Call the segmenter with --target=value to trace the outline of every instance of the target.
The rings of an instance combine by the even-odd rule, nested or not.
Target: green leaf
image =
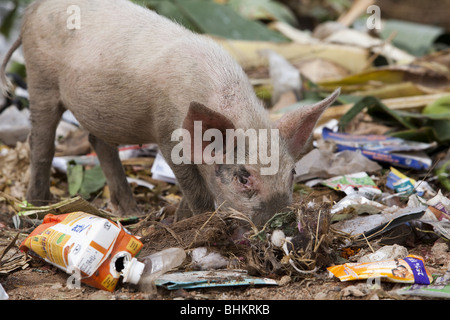
[[[67,167],[67,168],[68,190],[70,195],[72,197],[76,195],[80,189],[83,181],[83,166],[79,164],[77,164],[73,161],[69,161]]]
[[[342,131],[354,117],[361,112],[366,108],[368,109],[368,113],[376,120],[386,123],[399,125],[399,124],[403,127],[410,129],[414,129],[416,128],[414,124],[406,119],[401,117],[398,113],[390,109],[385,105],[377,98],[372,96],[368,96],[361,99],[357,102],[354,105],[349,111],[340,118],[339,122],[339,126]]]
[[[387,20],[380,34],[380,35],[385,41],[394,31],[396,35],[392,42],[396,46],[416,56],[423,56],[428,52],[437,38],[444,33],[444,29],[436,26],[420,24],[406,21],[394,20]]]
[[[229,0],[228,2],[231,8],[243,16],[249,19],[254,20],[261,20],[282,21],[292,25],[296,25],[297,24],[295,16],[289,8],[280,3],[274,1],[268,0]]]
[[[171,1],[163,0],[133,0],[136,4],[143,5],[150,9],[155,11],[159,14],[164,16],[180,24],[193,31],[200,33],[202,31],[190,21],[179,7]]]
[[[423,127],[415,129],[402,130],[395,132],[391,133],[390,136],[400,138],[406,140],[413,141],[417,141],[426,143],[434,141],[438,141],[438,137],[436,132],[432,127],[426,126],[428,127]]]
[[[377,122],[391,126],[400,127],[399,131],[391,133],[390,136],[398,137],[407,140],[426,142],[436,141],[442,144],[450,142],[450,119],[446,112],[425,114],[391,110],[377,98],[371,96],[367,96],[358,101],[349,111],[340,118],[339,124],[340,130],[344,130],[350,121],[367,107],[367,113]],[[439,111],[444,110],[439,107]],[[431,112],[432,108],[427,111]]]
[[[422,114],[424,114],[434,118],[446,118],[450,121],[450,95],[446,95],[438,99],[432,103],[428,105],[422,110]]]
[[[173,0],[172,3],[176,5],[186,18],[199,30],[204,33],[229,39],[263,41],[284,42],[288,41],[284,36],[268,28],[260,22],[247,20],[241,16],[230,7],[226,5],[222,5],[211,1],[193,0]]]
[[[13,9],[6,14],[6,16],[2,17],[2,21],[0,27],[0,33],[1,33],[7,38],[8,38],[12,29],[13,28],[15,19],[16,19],[19,6],[19,0],[15,0],[13,1],[14,5]]]
[[[91,194],[96,192],[103,188],[106,182],[106,179],[100,166],[99,165],[84,171],[83,180],[81,187],[79,191],[80,195],[87,200]]]
[[[448,190],[450,191],[450,160],[447,160],[442,166],[436,170],[436,174],[438,177],[438,179],[443,186]],[[448,171],[447,169],[448,167]]]

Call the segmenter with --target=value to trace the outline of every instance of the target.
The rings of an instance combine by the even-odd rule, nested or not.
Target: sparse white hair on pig
[[[31,152],[31,176],[27,194],[28,201],[38,205],[50,199],[50,170],[54,151],[55,131],[64,110],[71,110],[79,122],[90,134],[90,141],[98,156],[111,192],[111,201],[120,214],[133,214],[138,210],[116,149],[119,144],[157,143],[164,157],[174,172],[183,195],[182,201],[177,211],[178,217],[214,210],[216,206],[231,207],[245,214],[259,226],[275,213],[285,209],[292,202],[293,170],[296,162],[304,153],[314,127],[321,114],[340,95],[338,90],[322,101],[285,114],[276,124],[270,121],[268,114],[241,67],[225,50],[209,37],[196,34],[156,13],[126,0],[37,0],[27,8],[23,18],[21,36],[6,57],[2,65],[2,82],[6,83],[5,69],[12,52],[22,43],[26,63],[32,127],[29,139]],[[202,134],[213,128],[224,134],[229,130],[277,130],[279,137],[275,147],[270,139],[262,140],[265,150],[278,150],[273,156],[278,165],[278,171],[270,175],[261,174],[262,163],[224,163],[174,164],[171,158],[172,150],[180,142],[171,140],[173,131],[183,128],[193,136],[199,122]],[[192,148],[205,154],[208,144],[203,140]],[[222,150],[224,155],[234,150],[233,141],[228,141]],[[74,13],[78,25],[73,26]],[[68,11],[69,6],[78,10]]]

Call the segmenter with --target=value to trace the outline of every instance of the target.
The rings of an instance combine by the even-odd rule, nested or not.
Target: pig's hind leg
[[[90,134],[89,137],[89,141],[97,154],[111,194],[111,202],[120,215],[122,216],[135,214],[139,212],[138,208],[130,187],[127,181],[125,172],[121,163],[118,152],[117,147],[111,145],[106,143],[102,140]]]

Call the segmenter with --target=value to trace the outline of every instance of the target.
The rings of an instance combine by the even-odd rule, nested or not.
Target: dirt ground
[[[279,285],[258,285],[208,288],[204,289],[186,289],[170,290],[160,287],[151,292],[146,292],[137,286],[120,282],[114,292],[107,292],[90,287],[84,284],[78,289],[68,289],[67,284],[69,275],[37,258],[29,258],[24,263],[25,256],[15,247],[8,251],[9,256],[16,256],[17,269],[7,272],[0,273],[0,282],[11,300],[185,300],[189,301],[198,300],[324,300],[428,300],[423,297],[400,295],[395,291],[407,285],[382,282],[378,288],[364,280],[359,281],[341,282],[329,274],[324,265],[317,262],[321,256],[316,256],[317,271],[307,274],[299,274],[286,267],[260,275],[276,280]],[[150,219],[141,219],[141,224],[130,224],[130,232],[139,235],[145,245],[140,257],[167,247],[176,246],[177,241],[192,247],[208,246],[226,256],[227,252],[239,255],[235,247],[230,247],[225,238],[230,235],[225,231],[224,221],[218,218],[204,215],[188,222],[184,221],[167,225],[172,232],[171,236],[166,227],[155,228],[155,222]],[[409,247],[409,254],[415,254],[424,258],[426,266],[430,273],[442,275],[446,271],[450,257],[450,253],[444,241],[439,239],[428,243],[415,243],[413,247]],[[12,216],[3,214],[0,221],[0,252],[9,244],[17,233],[12,226]],[[268,260],[260,257],[260,266],[255,259],[252,266],[249,252],[240,251],[245,258],[246,263],[242,263],[238,266],[248,270],[250,274],[257,274],[268,265]],[[379,241],[370,241],[371,248],[375,250],[380,247]],[[362,246],[359,254],[372,252],[368,246]],[[439,244],[444,244],[445,249],[436,253],[435,248]],[[178,270],[191,270],[192,266],[184,264]],[[337,256],[337,250],[331,242],[330,246],[334,251],[329,256]],[[22,233],[16,244],[28,234]],[[192,229],[201,230],[197,237]],[[209,221],[207,227],[202,226],[207,219]],[[274,264],[267,269],[275,269]],[[299,195],[296,201],[301,201]],[[334,191],[329,193],[332,197]]]
[[[409,296],[399,296],[395,291],[405,286],[383,282],[380,289],[370,289],[365,281],[351,282],[344,283],[334,278],[329,278],[328,272],[320,272],[310,278],[292,282],[274,287],[270,286],[248,287],[235,287],[200,289],[187,290],[181,289],[173,291],[158,287],[157,293],[148,293],[140,292],[136,286],[125,284],[119,284],[115,292],[108,292],[96,289],[83,284],[81,289],[68,289],[66,285],[68,275],[52,266],[46,265],[36,265],[0,277],[1,282],[10,300],[152,300],[156,299],[169,300],[297,300],[369,300],[388,299],[401,300],[405,299],[412,300],[422,300],[428,298]],[[430,268],[442,274],[445,270],[441,268]]]

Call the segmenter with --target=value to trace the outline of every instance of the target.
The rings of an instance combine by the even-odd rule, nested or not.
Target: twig
[[[375,251],[371,245],[369,241],[363,232],[364,239],[366,240],[366,241],[368,245],[372,252],[373,254]]]
[[[314,241],[315,242],[314,246],[314,250],[312,251],[316,252],[319,245],[322,240],[321,238],[318,244],[317,242],[319,231],[320,222],[321,212],[323,210],[319,209],[319,213],[318,215],[316,229],[316,233]]]
[[[387,44],[388,44],[396,37],[398,32],[394,30],[382,44],[379,51],[374,53],[368,60],[364,68],[362,69],[364,70],[368,69],[372,64],[375,59],[382,54],[383,50]]]
[[[437,160],[430,168],[423,179],[422,179],[416,184],[411,192],[412,193],[414,193],[416,190],[420,185],[432,172],[438,163]]]
[[[245,221],[249,223],[254,233],[251,237],[255,237],[256,236],[260,233],[265,230],[267,224],[270,220],[264,225],[263,229],[259,230],[258,229],[255,224],[251,221],[251,219],[242,213],[232,208],[230,208],[230,212],[231,211],[234,213],[229,217]]]
[[[3,251],[3,252],[0,257],[0,263],[1,261],[8,251],[15,245],[18,238],[19,238],[20,232],[18,232],[12,240]]]
[[[337,21],[343,25],[348,27],[357,19],[363,14],[364,14],[369,6],[374,4],[376,2],[373,0],[358,0],[360,1],[355,1],[349,11],[345,12],[344,14],[339,17]]]

